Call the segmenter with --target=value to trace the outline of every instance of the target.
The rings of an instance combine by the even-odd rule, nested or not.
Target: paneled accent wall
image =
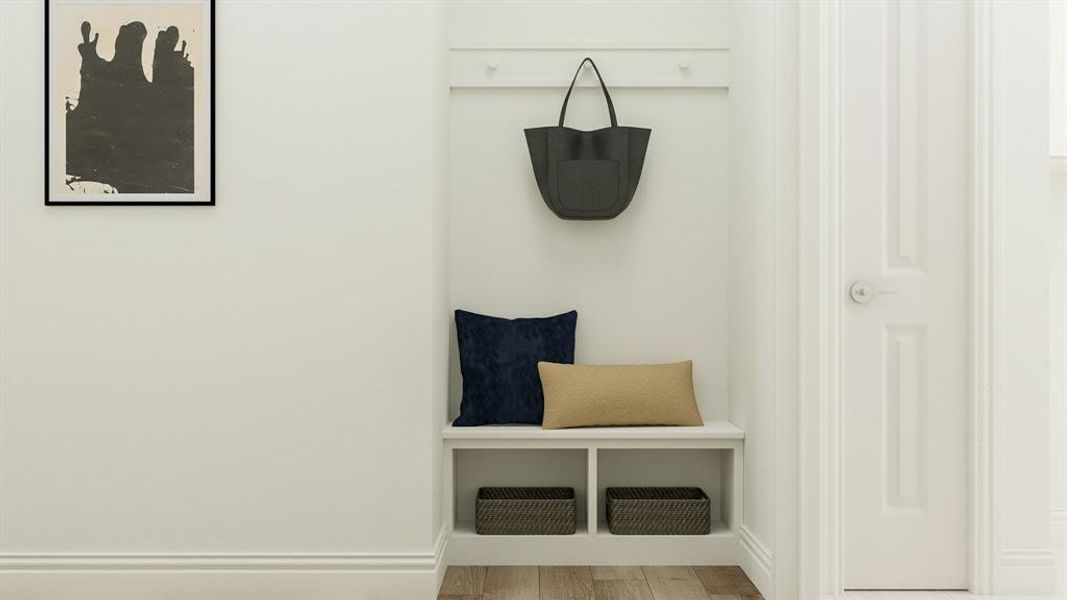
[[[452,5],[450,38],[451,132],[449,274],[452,306],[502,316],[546,315],[575,308],[579,311],[577,358],[579,362],[660,362],[694,359],[698,401],[706,419],[726,416],[728,204],[728,164],[729,4],[722,2],[582,2],[459,2]],[[594,57],[611,90],[621,124],[654,129],[640,183],[632,205],[617,219],[601,222],[562,221],[551,214],[537,193],[522,129],[556,123],[566,87],[583,56]],[[604,101],[590,68],[581,76],[567,115],[567,125],[582,129],[600,128],[608,123]],[[453,355],[451,415],[458,413],[460,374]]]
[[[591,363],[656,362],[692,359],[699,406],[705,419],[733,418],[735,399],[727,396],[730,363],[736,359],[758,372],[757,356],[733,353],[729,322],[736,317],[730,299],[733,224],[730,178],[748,176],[731,151],[734,63],[731,36],[734,6],[720,1],[520,2],[457,2],[451,9],[450,49],[451,123],[449,222],[450,299],[453,307],[509,317],[551,314],[578,309],[577,361]],[[556,123],[566,87],[583,56],[594,57],[611,91],[620,124],[653,128],[641,182],[631,206],[617,219],[600,222],[562,221],[549,212],[536,189],[522,129]],[[566,115],[568,127],[596,129],[608,123],[604,101],[591,70],[581,75]],[[752,514],[763,513],[746,533],[769,567],[772,545],[770,485],[756,486]],[[745,441],[762,448],[747,468],[764,482],[770,481],[773,428]],[[682,455],[660,475],[674,481],[707,467],[698,453]],[[771,318],[752,295],[760,291],[747,287],[736,316],[751,323]],[[464,478],[502,481],[508,475],[489,463],[469,466]],[[453,355],[451,415],[458,414],[461,378]],[[748,212],[758,220],[758,240],[773,229],[773,221]],[[713,498],[722,494],[716,477],[699,480]],[[744,245],[739,260],[748,261],[750,246]]]

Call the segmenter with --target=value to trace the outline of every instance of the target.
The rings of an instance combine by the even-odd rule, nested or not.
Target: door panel
[[[968,223],[968,9],[965,3],[948,0],[847,2],[842,5],[841,106],[842,275],[845,303],[842,315],[843,494],[842,553],[844,582],[846,589],[961,589],[967,586],[968,558],[967,421]],[[865,282],[854,295],[849,293],[854,282]]]

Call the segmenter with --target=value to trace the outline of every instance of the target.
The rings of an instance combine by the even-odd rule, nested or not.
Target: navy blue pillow
[[[577,312],[573,311],[552,317],[507,319],[481,315],[456,309],[455,314],[463,388],[460,416],[452,424],[459,426],[517,423],[541,424],[543,415],[543,394],[537,367],[539,361],[572,364],[574,360],[575,334]]]

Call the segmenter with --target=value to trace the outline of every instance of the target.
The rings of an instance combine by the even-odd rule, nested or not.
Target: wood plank
[[[539,572],[540,600],[594,600],[591,571],[589,567],[577,566],[541,566]]]
[[[534,566],[488,566],[483,596],[483,600],[539,600],[539,576],[538,567]]]
[[[487,568],[479,566],[449,566],[447,570],[440,589],[440,595],[480,595],[483,591],[485,583]]]
[[[595,600],[655,600],[644,578],[637,580],[633,579],[593,580]]]
[[[701,583],[697,580],[671,579],[649,579],[647,582],[655,600],[712,600]]]
[[[739,566],[718,566],[716,567],[694,567],[695,572],[707,591],[711,595],[735,595],[748,598],[756,598],[760,597],[759,591]]]
[[[553,567],[470,567],[448,567],[438,600],[763,600],[758,590],[739,567],[637,566]]]
[[[645,577],[641,567],[639,566],[592,566],[592,578],[595,580],[633,580],[644,581]]]
[[[710,600],[710,597],[692,567],[680,566],[647,567],[642,567],[649,587],[655,600]]]
[[[694,580],[698,581],[699,579],[693,567],[687,566],[642,566],[642,570],[646,579]]]

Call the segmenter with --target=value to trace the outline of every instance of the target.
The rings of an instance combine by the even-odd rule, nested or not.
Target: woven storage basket
[[[606,512],[610,533],[618,535],[708,535],[711,528],[710,500],[700,488],[676,487],[632,487],[610,488],[606,489]]]
[[[574,489],[559,487],[484,487],[479,489],[476,501],[476,533],[483,535],[573,535],[577,529],[577,507]]]

